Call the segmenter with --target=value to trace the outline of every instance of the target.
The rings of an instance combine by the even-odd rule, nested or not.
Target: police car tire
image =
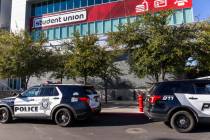
[[[179,111],[175,113],[171,118],[170,123],[172,127],[172,128],[181,133],[185,133],[189,132],[193,130],[195,126],[195,122],[196,123],[194,118],[192,114],[186,111]],[[185,128],[181,128],[177,125],[180,125],[177,123],[181,123],[181,121],[182,121],[185,120],[184,122],[186,122],[186,124],[185,124],[186,126],[182,126]]]
[[[1,107],[0,110],[1,111],[5,111],[6,115],[5,119],[1,120],[0,118],[0,123],[4,123],[2,124],[6,123],[9,123],[11,119],[11,114],[9,110],[7,110],[9,109],[5,107]]]
[[[72,125],[74,121],[74,118],[72,113],[66,108],[62,108],[58,110],[55,114],[55,123],[60,126],[63,127],[73,126]],[[64,122],[61,121],[63,121],[62,118],[62,116],[63,118],[62,113],[66,115],[64,116],[69,118]]]

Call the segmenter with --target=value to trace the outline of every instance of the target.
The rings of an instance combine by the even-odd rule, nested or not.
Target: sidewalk
[[[102,113],[140,113],[138,107],[138,103],[133,101],[109,101],[106,105],[103,101],[102,106]]]

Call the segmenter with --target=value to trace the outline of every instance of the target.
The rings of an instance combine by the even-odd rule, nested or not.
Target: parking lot
[[[110,113],[106,112],[101,114],[100,116],[90,121],[84,121],[78,122],[72,127],[66,128],[62,128],[56,125],[52,122],[43,120],[44,121],[30,120],[17,120],[12,123],[8,124],[0,124],[0,140],[35,140],[96,140],[199,140],[209,140],[210,136],[210,126],[206,124],[205,126],[201,125],[192,133],[184,134],[180,134],[169,128],[160,122],[152,122],[147,119],[143,114],[137,113]]]

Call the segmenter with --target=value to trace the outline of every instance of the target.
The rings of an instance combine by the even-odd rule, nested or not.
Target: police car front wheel
[[[1,107],[0,110],[0,123],[8,123],[11,119],[11,115],[9,111],[6,107]]]
[[[71,126],[73,123],[73,119],[74,121],[72,113],[67,109],[66,108],[62,108],[58,110],[55,114],[55,121],[57,125],[64,127]]]
[[[174,128],[177,131],[182,133],[186,133],[192,131],[195,126],[195,122],[196,123],[194,118],[193,115],[186,111],[179,111],[175,113],[172,117],[170,123],[171,121],[171,125],[173,129]]]

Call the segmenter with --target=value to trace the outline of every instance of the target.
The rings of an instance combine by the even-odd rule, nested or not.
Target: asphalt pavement
[[[56,125],[52,121],[40,120],[16,120],[9,124],[0,124],[0,140],[210,140],[210,124],[201,125],[192,133],[184,134],[180,134],[169,128],[160,122],[153,122],[149,121],[147,117],[140,113],[107,113],[105,112],[96,118],[95,118],[90,121],[82,121],[78,122],[72,127],[66,128],[62,128]]]

